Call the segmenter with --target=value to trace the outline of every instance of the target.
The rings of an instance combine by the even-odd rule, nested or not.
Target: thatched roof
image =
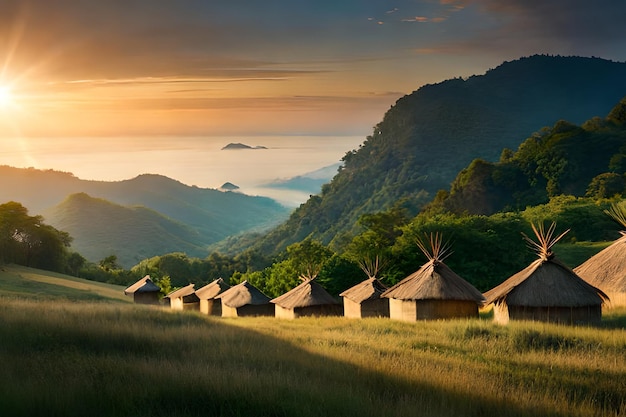
[[[124,290],[125,295],[128,295],[136,293],[157,292],[161,290],[151,279],[148,274],[141,279]]]
[[[319,284],[313,279],[309,278],[305,278],[302,283],[288,292],[278,297],[271,300],[271,302],[280,306],[286,309],[291,309],[301,307],[306,307],[318,305],[335,305],[340,303],[333,297]]]
[[[219,279],[215,280],[201,288],[196,291],[196,295],[202,300],[208,300],[213,298],[231,288],[222,278],[217,278]]]
[[[165,298],[169,298],[170,299],[186,297],[195,293],[194,286],[194,284],[190,284],[186,286],[177,290],[173,291],[168,294],[167,294]]]
[[[366,280],[346,290],[339,295],[346,298],[356,303],[361,303],[368,300],[379,299],[381,296],[388,288],[375,277],[371,277]]]
[[[622,237],[615,241],[609,246],[593,256],[579,266],[573,271],[590,284],[599,288],[607,292],[626,292],[626,233],[622,232]]]
[[[621,232],[622,236],[606,248],[590,258],[585,262],[573,270],[589,283],[607,292],[618,293],[626,292],[626,232]],[[619,224],[626,229],[626,208],[622,205],[612,205],[610,210],[604,210],[608,215]]]
[[[461,300],[474,301],[478,304],[483,304],[485,300],[481,292],[454,272],[446,265],[443,262],[433,259],[424,264],[420,269],[407,277],[383,293],[382,297],[406,300]]]
[[[234,308],[238,308],[247,305],[256,305],[269,304],[270,298],[264,294],[246,280],[241,283],[234,286],[215,297],[221,299],[224,305]]]
[[[546,231],[541,224],[537,229],[533,224],[533,229],[538,238],[539,243],[534,242],[524,235],[525,238],[537,252],[539,258],[523,269],[496,287],[484,294],[488,304],[505,302],[509,305],[533,307],[576,307],[601,305],[608,297],[602,291],[586,282],[572,270],[557,259],[551,248],[567,231],[556,238],[553,238],[555,223]]]
[[[504,302],[510,305],[533,307],[575,307],[600,305],[608,298],[602,291],[583,280],[576,273],[556,259],[555,257],[549,260],[538,259],[521,271],[515,274],[498,286],[484,294],[488,304]]]
[[[481,292],[450,269],[442,260],[448,255],[449,246],[443,242],[442,236],[438,233],[429,236],[430,250],[426,247],[425,243],[418,239],[416,243],[429,260],[420,269],[407,277],[383,293],[382,297],[404,300],[457,300],[474,301],[478,304],[483,304],[484,298]]]

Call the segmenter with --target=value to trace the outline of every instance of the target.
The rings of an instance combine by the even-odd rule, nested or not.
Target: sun
[[[12,92],[10,87],[0,85],[0,107],[8,107],[12,105],[13,103],[13,97]]]

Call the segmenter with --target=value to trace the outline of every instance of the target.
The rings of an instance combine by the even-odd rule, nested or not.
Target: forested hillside
[[[490,214],[503,210],[514,210],[545,203],[552,197],[563,194],[575,196],[586,196],[598,199],[622,195],[626,189],[626,97],[604,118],[594,118],[578,126],[563,120],[525,140],[515,152],[505,148],[498,163],[491,163],[477,158],[467,168],[461,171],[451,186],[449,193],[441,193],[430,209],[441,209],[458,214]]]
[[[626,64],[595,58],[533,56],[502,64],[483,75],[448,80],[438,84],[427,85],[397,101],[358,149],[347,153],[343,159],[344,166],[331,182],[324,186],[321,194],[312,197],[292,214],[289,220],[252,245],[262,253],[274,253],[310,235],[324,243],[336,243],[349,238],[346,234],[358,233],[357,220],[362,214],[381,211],[400,204],[413,216],[442,189],[448,189],[458,172],[476,158],[492,161],[498,161],[503,148],[516,149],[529,134],[562,119],[578,125],[595,116],[605,116],[626,93]]]
[[[114,204],[106,200],[91,197],[85,193],[71,194],[60,204],[45,212],[45,219],[58,228],[70,234],[73,238],[72,247],[88,260],[95,262],[114,254],[120,266],[128,269],[141,261],[154,255],[180,251],[196,257],[204,257],[208,254],[201,235],[195,230],[184,224],[175,221],[143,206],[126,207]]]

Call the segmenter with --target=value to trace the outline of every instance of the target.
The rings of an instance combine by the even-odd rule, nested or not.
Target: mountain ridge
[[[143,174],[128,180],[106,182],[104,181],[82,180],[67,172],[29,168],[17,168],[6,166],[0,166],[0,176],[3,180],[0,184],[0,200],[20,202],[32,215],[46,213],[51,218],[45,220],[52,226],[64,231],[64,224],[58,222],[63,216],[58,213],[51,217],[49,210],[62,204],[68,196],[83,192],[92,198],[103,199],[116,205],[128,207],[141,206],[159,213],[170,220],[190,227],[198,233],[198,237],[193,244],[205,247],[228,237],[247,231],[262,231],[275,225],[286,218],[290,210],[270,198],[189,186],[168,177],[156,174]],[[79,253],[89,253],[92,249],[80,243],[84,239],[78,239],[73,246]],[[83,216],[85,223],[79,229],[89,230],[92,224]],[[150,257],[163,253],[149,253]],[[196,249],[193,253],[199,253]]]

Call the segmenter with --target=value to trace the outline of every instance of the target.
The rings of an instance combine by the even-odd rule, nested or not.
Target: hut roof
[[[474,301],[481,306],[485,300],[480,291],[449,268],[443,261],[449,254],[449,246],[443,242],[441,234],[437,233],[429,236],[430,251],[422,240],[417,239],[417,244],[429,261],[416,271],[383,293],[382,297],[406,300],[455,300]]]
[[[218,295],[222,293],[231,288],[222,278],[217,278],[219,279],[215,280],[201,288],[196,291],[196,295],[202,300],[207,300],[215,298]]]
[[[463,300],[474,301],[478,304],[483,304],[485,299],[481,292],[465,280],[458,275],[442,262],[435,259],[431,259],[418,270],[401,281],[383,293],[382,297],[406,300]]]
[[[524,237],[532,248],[536,250],[539,258],[523,269],[496,287],[484,294],[488,304],[505,302],[510,305],[533,307],[576,307],[600,305],[609,298],[602,291],[586,282],[573,271],[558,260],[551,249],[554,244],[568,232],[566,231],[554,239],[555,222],[545,231],[542,225],[536,227],[532,225],[534,231],[537,236],[539,243],[533,241],[524,235]]]
[[[547,260],[541,259],[536,260],[523,270],[515,274],[498,286],[485,293],[487,304],[505,302],[510,305],[533,307],[575,307],[601,305],[607,297],[603,292],[583,280],[572,270],[553,257]]]
[[[160,287],[155,284],[151,279],[148,274],[141,279],[124,290],[125,295],[128,295],[136,293],[157,292],[161,291]]]
[[[592,285],[608,292],[626,292],[626,233],[622,232],[622,237],[615,241],[609,246],[593,256],[583,263],[574,269],[574,272]]]
[[[264,294],[246,280],[241,283],[234,286],[215,297],[221,299],[224,305],[234,308],[238,308],[247,305],[258,305],[267,304],[270,302],[270,298]]]
[[[337,300],[333,297],[319,284],[315,280],[307,277],[302,283],[286,293],[278,297],[271,300],[271,302],[287,309],[291,309],[301,307],[307,307],[317,305],[332,305],[339,304]]]
[[[194,284],[189,284],[189,285],[169,293],[165,298],[173,299],[174,298],[180,298],[191,295],[195,293],[194,286]]]
[[[592,285],[596,286],[604,291],[617,293],[626,292],[626,232],[621,231],[622,237],[614,242],[609,246],[590,258],[585,262],[574,269],[576,273]],[[626,228],[626,207],[622,204],[615,204],[608,210],[604,212],[624,228]]]
[[[357,303],[380,298],[381,294],[387,290],[388,288],[375,277],[371,277],[366,280],[346,290],[339,295]]]

